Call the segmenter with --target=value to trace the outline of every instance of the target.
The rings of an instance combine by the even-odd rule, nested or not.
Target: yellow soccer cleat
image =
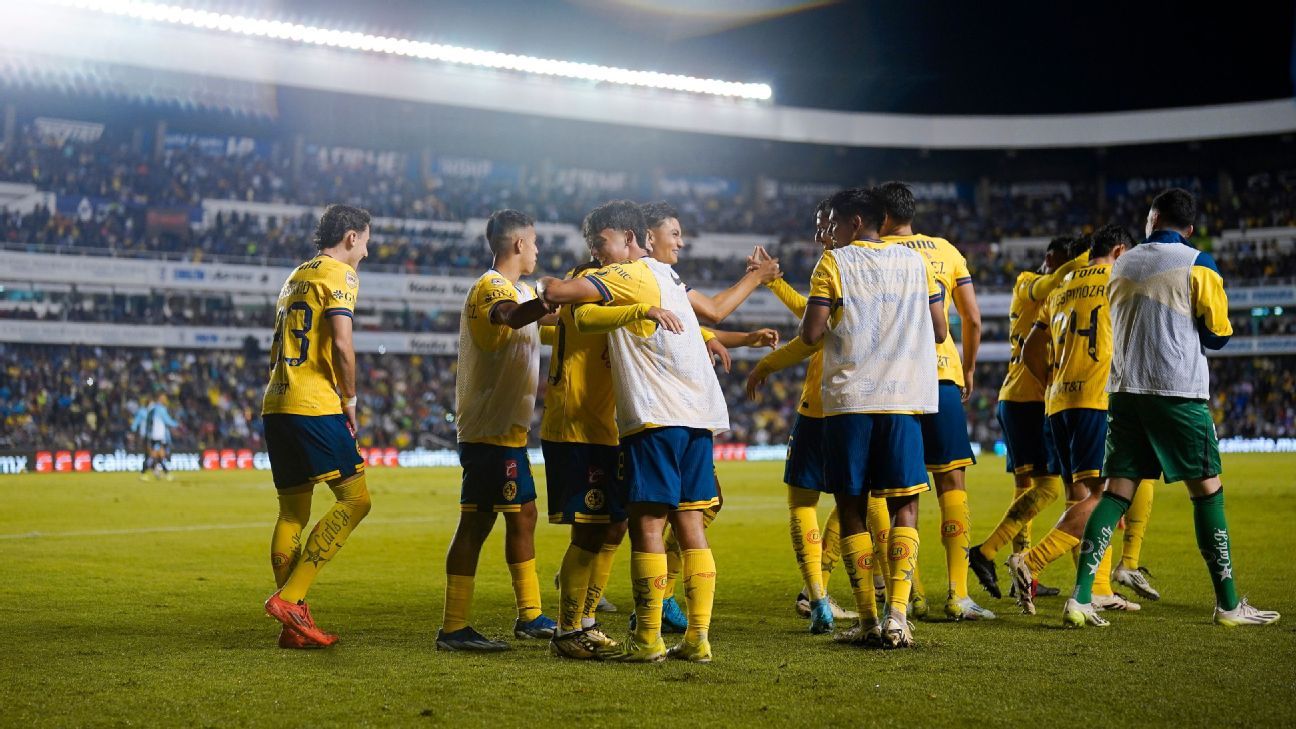
[[[685,660],[696,663],[710,663],[713,657],[709,640],[705,635],[696,643],[684,639],[667,651],[667,656],[672,659]]]
[[[615,647],[599,649],[598,655],[601,660],[631,663],[657,663],[665,660],[667,656],[667,651],[664,641],[659,637],[651,644],[641,644],[632,636],[628,641]]]

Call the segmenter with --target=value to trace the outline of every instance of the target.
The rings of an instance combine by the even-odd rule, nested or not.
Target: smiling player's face
[[[679,252],[684,245],[682,238],[681,226],[676,218],[668,218],[649,231],[649,239],[651,243],[651,256],[661,262],[670,265],[677,264],[679,257]]]
[[[629,243],[625,231],[617,230],[610,228],[606,228],[598,232],[597,238],[586,242],[590,245],[591,255],[603,265],[608,265],[629,260]]]

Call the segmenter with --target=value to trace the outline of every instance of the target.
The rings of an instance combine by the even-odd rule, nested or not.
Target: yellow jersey
[[[1107,384],[1112,360],[1112,333],[1109,302],[1107,292],[1112,265],[1103,263],[1081,267],[1070,273],[1042,304],[1034,327],[1048,330],[1052,351],[1049,366],[1050,381],[1046,393],[1046,413],[1051,415],[1064,410],[1081,408],[1106,410],[1108,406]]]
[[[348,265],[326,255],[320,254],[297,267],[285,282],[278,297],[273,339],[270,353],[271,369],[269,381],[264,393],[262,413],[320,416],[341,414],[342,410],[334,367],[331,319],[338,316],[353,317],[359,283],[356,271]]]
[[[607,334],[578,331],[574,321],[576,307],[566,305],[560,309],[558,323],[555,328],[548,373],[544,412],[541,424],[541,438],[546,441],[585,443],[614,446],[619,443],[615,415],[615,403],[607,338]],[[595,270],[586,268],[578,276],[588,276]],[[606,307],[588,306],[591,314]]]
[[[1041,274],[1033,272],[1021,272],[1014,286],[1010,306],[1010,355],[1004,380],[997,398],[1002,401],[1021,402],[1043,402],[1045,398],[1045,385],[1037,380],[1025,366],[1022,357],[1024,344],[1038,317],[1039,308],[1052,291],[1061,283],[1067,274],[1088,262],[1088,252],[1064,264],[1051,274]]]
[[[797,413],[807,417],[824,418],[821,391],[823,367],[822,347],[812,347],[805,344],[797,336],[761,360],[761,364],[773,371],[778,371],[792,366],[801,361],[806,360],[806,373]],[[776,279],[767,286],[781,302],[798,318],[803,318],[808,300],[782,279]]]
[[[951,301],[956,288],[973,284],[965,257],[945,238],[914,234],[906,236],[887,236],[883,238],[884,242],[901,244],[922,254],[944,294],[944,310],[947,324]],[[938,379],[952,382],[960,387],[964,386],[965,381],[959,349],[952,333],[944,341],[936,345],[937,357]]]
[[[536,390],[535,372],[530,371],[532,353],[539,350],[539,329],[529,325],[518,330],[491,321],[491,311],[504,300],[522,303],[536,297],[530,287],[520,280],[517,285],[492,269],[481,276],[467,294],[461,320],[461,343],[456,381],[456,416],[460,441],[515,447],[527,446],[530,421],[529,409],[533,407]],[[524,405],[529,398],[531,406]]]

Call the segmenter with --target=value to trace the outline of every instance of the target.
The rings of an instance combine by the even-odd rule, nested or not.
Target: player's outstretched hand
[[[778,260],[773,258],[769,258],[759,262],[753,270],[759,277],[760,282],[764,285],[782,276]]]
[[[713,363],[718,359],[723,366],[725,373],[731,372],[731,357],[727,348],[716,339],[712,339],[705,344],[708,351],[712,356]]]
[[[770,372],[758,363],[751,371],[746,381],[745,387],[748,398],[754,401],[758,400],[758,390],[764,383]]]
[[[646,315],[646,318],[656,323],[661,327],[670,332],[678,334],[683,332],[684,327],[682,322],[677,315],[670,311],[659,307],[650,307]]]
[[[745,345],[749,347],[763,347],[774,348],[778,346],[779,342],[779,332],[771,328],[763,328],[751,332],[747,334]]]

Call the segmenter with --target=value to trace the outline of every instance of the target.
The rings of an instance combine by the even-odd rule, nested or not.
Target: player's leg
[[[919,540],[917,528],[918,510],[918,495],[929,490],[926,471],[917,456],[922,453],[922,431],[918,416],[909,415],[873,415],[875,434],[870,446],[870,456],[867,476],[874,496],[886,498],[892,521],[888,558],[890,562],[887,616],[880,629],[883,647],[897,648],[911,646],[913,641],[909,620],[910,597],[917,571]]]
[[[301,544],[301,552],[280,593],[281,598],[290,602],[304,601],[307,592],[321,570],[339,551],[356,526],[364,519],[371,509],[371,501],[364,472],[341,478],[331,479],[328,484],[335,497],[334,504],[315,525],[309,535]]]
[[[1152,600],[1159,600],[1160,594],[1150,583],[1148,579],[1150,573],[1140,565],[1141,552],[1152,508],[1156,483],[1154,479],[1145,479],[1140,482],[1124,518],[1124,534],[1122,546],[1121,560],[1111,576],[1112,580],[1133,590],[1142,597]]]
[[[824,598],[823,569],[823,533],[819,525],[817,507],[823,484],[822,461],[822,419],[797,414],[790,433],[783,481],[786,486],[789,517],[789,534],[803,585],[797,600],[797,613],[808,617],[810,601]]]
[[[698,662],[711,662],[712,654],[709,636],[716,586],[716,564],[706,536],[707,515],[713,519],[721,501],[713,461],[713,438],[710,430],[685,428],[686,441],[678,459],[681,487],[678,508],[670,514],[670,520],[679,540],[683,558],[683,572],[687,610],[687,627],[682,640],[670,649],[668,657]]]
[[[965,468],[975,462],[967,430],[967,421],[959,387],[950,382],[942,382],[939,387],[939,412],[922,417],[924,460],[934,482],[941,512],[941,538],[946,554],[947,578],[946,615],[955,619],[991,619],[995,615],[972,602],[967,592],[970,544],[970,520],[965,483]]]
[[[869,494],[867,507],[868,513],[867,525],[873,544],[874,602],[880,609],[886,605],[889,574],[888,546],[891,520],[886,499]]]
[[[598,553],[592,572],[582,618],[582,628],[589,630],[597,625],[596,614],[605,600],[604,595],[611,575],[616,554],[628,530],[628,521],[624,516],[617,521],[606,526],[603,541]],[[624,514],[624,504],[619,509]]]
[[[514,626],[514,633],[516,638],[527,638],[552,639],[557,623],[542,613],[542,602],[536,565],[534,532],[538,516],[532,489],[531,500],[524,503],[516,510],[503,511],[505,526],[505,556],[515,597],[517,616]]]
[[[551,640],[551,651],[555,656],[579,659],[596,659],[595,646],[583,635],[582,620],[595,566],[606,535],[608,518],[607,503],[609,496],[607,486],[613,474],[612,468],[604,469],[590,462],[590,444],[541,441],[545,457],[550,523],[570,525],[570,539],[556,579],[559,595],[558,625]]]
[[[169,448],[164,443],[157,449],[155,461],[157,466],[168,480],[173,480],[169,470]]]
[[[301,552],[301,535],[309,521],[314,484],[310,483],[298,487],[278,491],[279,512],[272,534],[270,549],[270,560],[277,590],[284,586]],[[278,645],[283,648],[316,648],[325,646],[302,636],[286,626],[281,626]]]
[[[919,537],[917,527],[918,495],[913,494],[887,498],[893,525],[891,531],[888,558],[890,565],[887,618],[881,629],[881,637],[884,647],[895,648],[911,646],[913,641],[908,619],[909,596],[913,587],[918,559]]]
[[[862,645],[879,645],[880,629],[877,605],[874,598],[873,574],[875,569],[873,540],[867,526],[868,494],[854,494],[849,492],[855,489],[845,489],[835,496],[842,533],[842,560],[849,581],[857,612],[860,617],[858,624],[839,635],[839,640]],[[828,622],[827,627],[831,628],[833,622]],[[817,632],[812,622],[812,632]]]

